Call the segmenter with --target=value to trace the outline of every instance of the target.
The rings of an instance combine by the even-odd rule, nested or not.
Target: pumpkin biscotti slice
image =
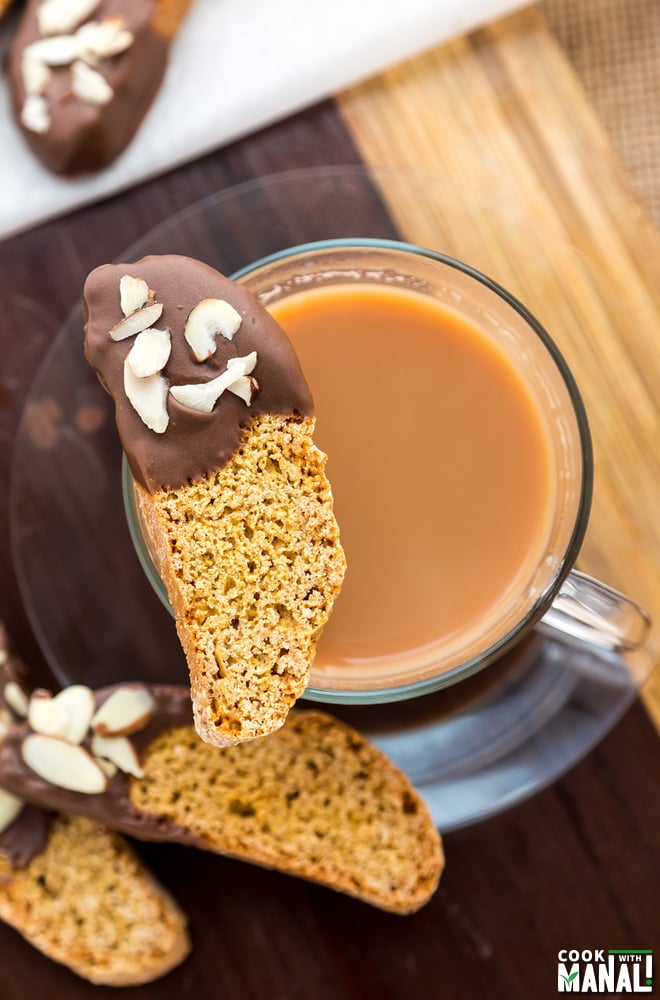
[[[36,807],[7,792],[0,784],[0,917],[42,953],[94,983],[115,986],[149,983],[179,965],[191,951],[185,917],[172,897],[154,879],[125,840],[95,819],[59,814]],[[18,661],[11,654],[4,628],[0,623],[0,739],[17,724],[29,707]]]
[[[419,909],[434,893],[443,867],[441,840],[425,804],[403,773],[354,729],[321,712],[292,710],[284,726],[269,736],[221,749],[202,742],[191,724],[190,698],[184,687],[130,684],[96,692],[92,712],[79,684],[50,699],[44,692],[34,692],[26,721],[14,727],[0,745],[0,784],[19,797],[48,808],[94,817],[121,832],[146,840],[168,840],[187,844],[308,879],[401,915]],[[63,737],[48,736],[57,719],[65,735],[75,732],[82,742],[74,746]],[[118,769],[111,778],[102,773],[102,763],[110,760]],[[81,735],[81,703],[87,704],[83,721],[90,729]]]
[[[116,986],[144,984],[164,975],[185,959],[190,950],[185,917],[171,896],[153,878],[124,839],[92,819],[62,815],[51,816],[28,805],[0,838],[0,919],[14,927],[31,945],[92,983]],[[9,841],[26,843],[34,836],[34,826],[44,827],[44,842],[25,866],[16,865],[6,845]]]
[[[135,500],[146,543],[165,584],[189,667],[195,724],[202,739],[222,747],[275,732],[307,685],[318,638],[341,587],[345,568],[329,483],[324,470],[326,458],[313,444],[313,403],[294,351],[283,330],[249,292],[202,263],[181,256],[146,257],[134,264],[105,265],[91,273],[85,285],[86,355],[115,402],[117,426],[135,483]]]

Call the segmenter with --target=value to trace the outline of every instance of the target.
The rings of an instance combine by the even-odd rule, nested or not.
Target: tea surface
[[[554,478],[548,434],[543,417],[524,380],[505,352],[479,327],[433,299],[398,287],[357,284],[310,289],[268,306],[294,343],[314,397],[317,416],[316,442],[329,455],[328,466],[348,568],[343,590],[319,644],[314,671],[331,667],[381,670],[385,663],[450,643],[459,635],[481,628],[526,584],[544,550],[552,514]]]

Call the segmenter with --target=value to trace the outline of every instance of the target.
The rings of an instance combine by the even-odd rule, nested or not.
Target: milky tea
[[[312,686],[380,688],[392,679],[413,683],[443,663],[452,664],[461,650],[495,630],[531,583],[548,546],[555,514],[556,462],[546,414],[515,358],[486,327],[445,302],[400,284],[352,281],[307,286],[266,304],[295,346],[316,403],[318,446],[329,455],[327,468],[348,565],[344,587],[320,641],[314,666]]]

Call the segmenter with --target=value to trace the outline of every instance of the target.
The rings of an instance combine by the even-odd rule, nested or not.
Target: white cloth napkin
[[[111,166],[99,174],[70,182],[50,175],[29,152],[11,117],[6,81],[0,83],[0,238],[121,190],[200,155],[322,99],[413,54],[484,23],[522,4],[522,0],[279,0],[196,0],[172,47],[169,69],[160,91],[132,144]],[[7,48],[11,23],[4,26],[1,48]]]

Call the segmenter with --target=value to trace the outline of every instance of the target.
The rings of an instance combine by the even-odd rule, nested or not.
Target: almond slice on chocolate
[[[95,759],[106,775],[110,779],[114,777],[119,769],[116,764],[96,754]]]
[[[32,694],[28,709],[28,723],[35,732],[45,735],[55,736],[76,744],[81,743],[87,734],[95,708],[94,696],[90,688],[84,685],[72,685],[60,691],[54,698],[48,691],[38,689]]]
[[[87,734],[95,709],[95,700],[92,690],[85,685],[77,684],[64,688],[53,699],[53,704],[64,711],[68,719],[68,725],[63,737],[71,743],[81,743]]]
[[[41,689],[35,689],[30,698],[27,718],[31,729],[40,734],[64,738],[69,726],[69,718],[65,708],[57,704],[51,692]]]
[[[124,363],[124,389],[127,397],[145,425],[151,430],[160,434],[164,433],[169,423],[169,415],[167,409],[168,383],[162,375],[155,374],[145,378],[137,377],[132,371],[127,359]]]
[[[5,686],[3,693],[4,699],[7,704],[17,716],[23,718],[27,717],[29,706],[29,700],[27,695],[21,686],[16,681],[10,680]]]
[[[51,72],[48,66],[43,62],[37,59],[24,56],[21,62],[21,72],[23,84],[27,95],[42,95],[47,86],[51,77]]]
[[[91,726],[94,733],[104,736],[116,736],[134,733],[144,727],[152,716],[155,707],[153,699],[149,692],[143,688],[124,686],[114,690],[97,711],[91,721]]]
[[[110,331],[111,338],[116,341],[121,341],[137,334],[151,327],[161,316],[163,309],[163,304],[154,302],[135,311],[126,316],[115,325]]]
[[[100,0],[43,0],[37,9],[36,14],[39,31],[43,35],[53,35],[66,34],[73,31],[88,18],[99,5]]]
[[[156,374],[164,368],[169,358],[171,351],[171,335],[169,329],[162,330],[154,328],[148,328],[138,334],[133,346],[126,358],[126,362],[134,375],[140,378],[145,378]]]
[[[125,736],[115,736],[111,737],[95,734],[92,739],[91,749],[94,756],[115,765],[120,770],[137,778],[144,778],[144,773],[135,749],[130,740]]]
[[[119,285],[120,295],[120,305],[124,316],[128,316],[145,306],[149,302],[150,294],[150,290],[146,282],[142,279],[133,277],[129,275],[125,275],[121,277]]]
[[[88,61],[111,57],[122,53],[133,44],[134,36],[126,27],[126,22],[121,15],[107,17],[100,21],[91,21],[81,26],[77,31],[75,35],[80,57]]]
[[[227,367],[219,376],[206,382],[172,386],[170,390],[171,395],[181,404],[201,412],[210,413],[218,399],[226,389],[230,388],[252,372],[256,364],[256,351],[240,358],[233,358],[228,362]],[[242,385],[236,395],[241,395],[243,389]]]
[[[52,67],[65,66],[71,63],[80,56],[80,44],[77,35],[61,34],[40,39],[26,46],[22,57],[40,62]]]
[[[50,110],[47,102],[45,98],[38,94],[28,94],[21,110],[20,115],[20,120],[24,127],[30,131],[39,134],[45,133],[49,130],[51,123]]]
[[[86,794],[100,794],[106,790],[109,781],[103,770],[86,749],[79,745],[70,743],[56,737],[34,733],[27,736],[23,742],[21,749],[22,758],[26,766],[47,782],[65,789]]]
[[[76,60],[71,66],[71,85],[72,93],[78,98],[86,103],[102,106],[108,104],[114,95],[114,91],[102,74],[82,60]]]
[[[216,337],[219,333],[226,339],[231,341],[241,325],[242,318],[239,312],[228,302],[222,299],[209,298],[200,301],[189,313],[184,329],[184,337],[189,344],[197,361],[203,362],[213,355],[216,349]]]
[[[0,834],[4,832],[14,821],[18,817],[24,806],[24,801],[1,788],[0,789]]]
[[[251,405],[255,397],[259,387],[256,379],[250,376],[242,376],[228,386],[228,390],[243,400],[247,407]]]

